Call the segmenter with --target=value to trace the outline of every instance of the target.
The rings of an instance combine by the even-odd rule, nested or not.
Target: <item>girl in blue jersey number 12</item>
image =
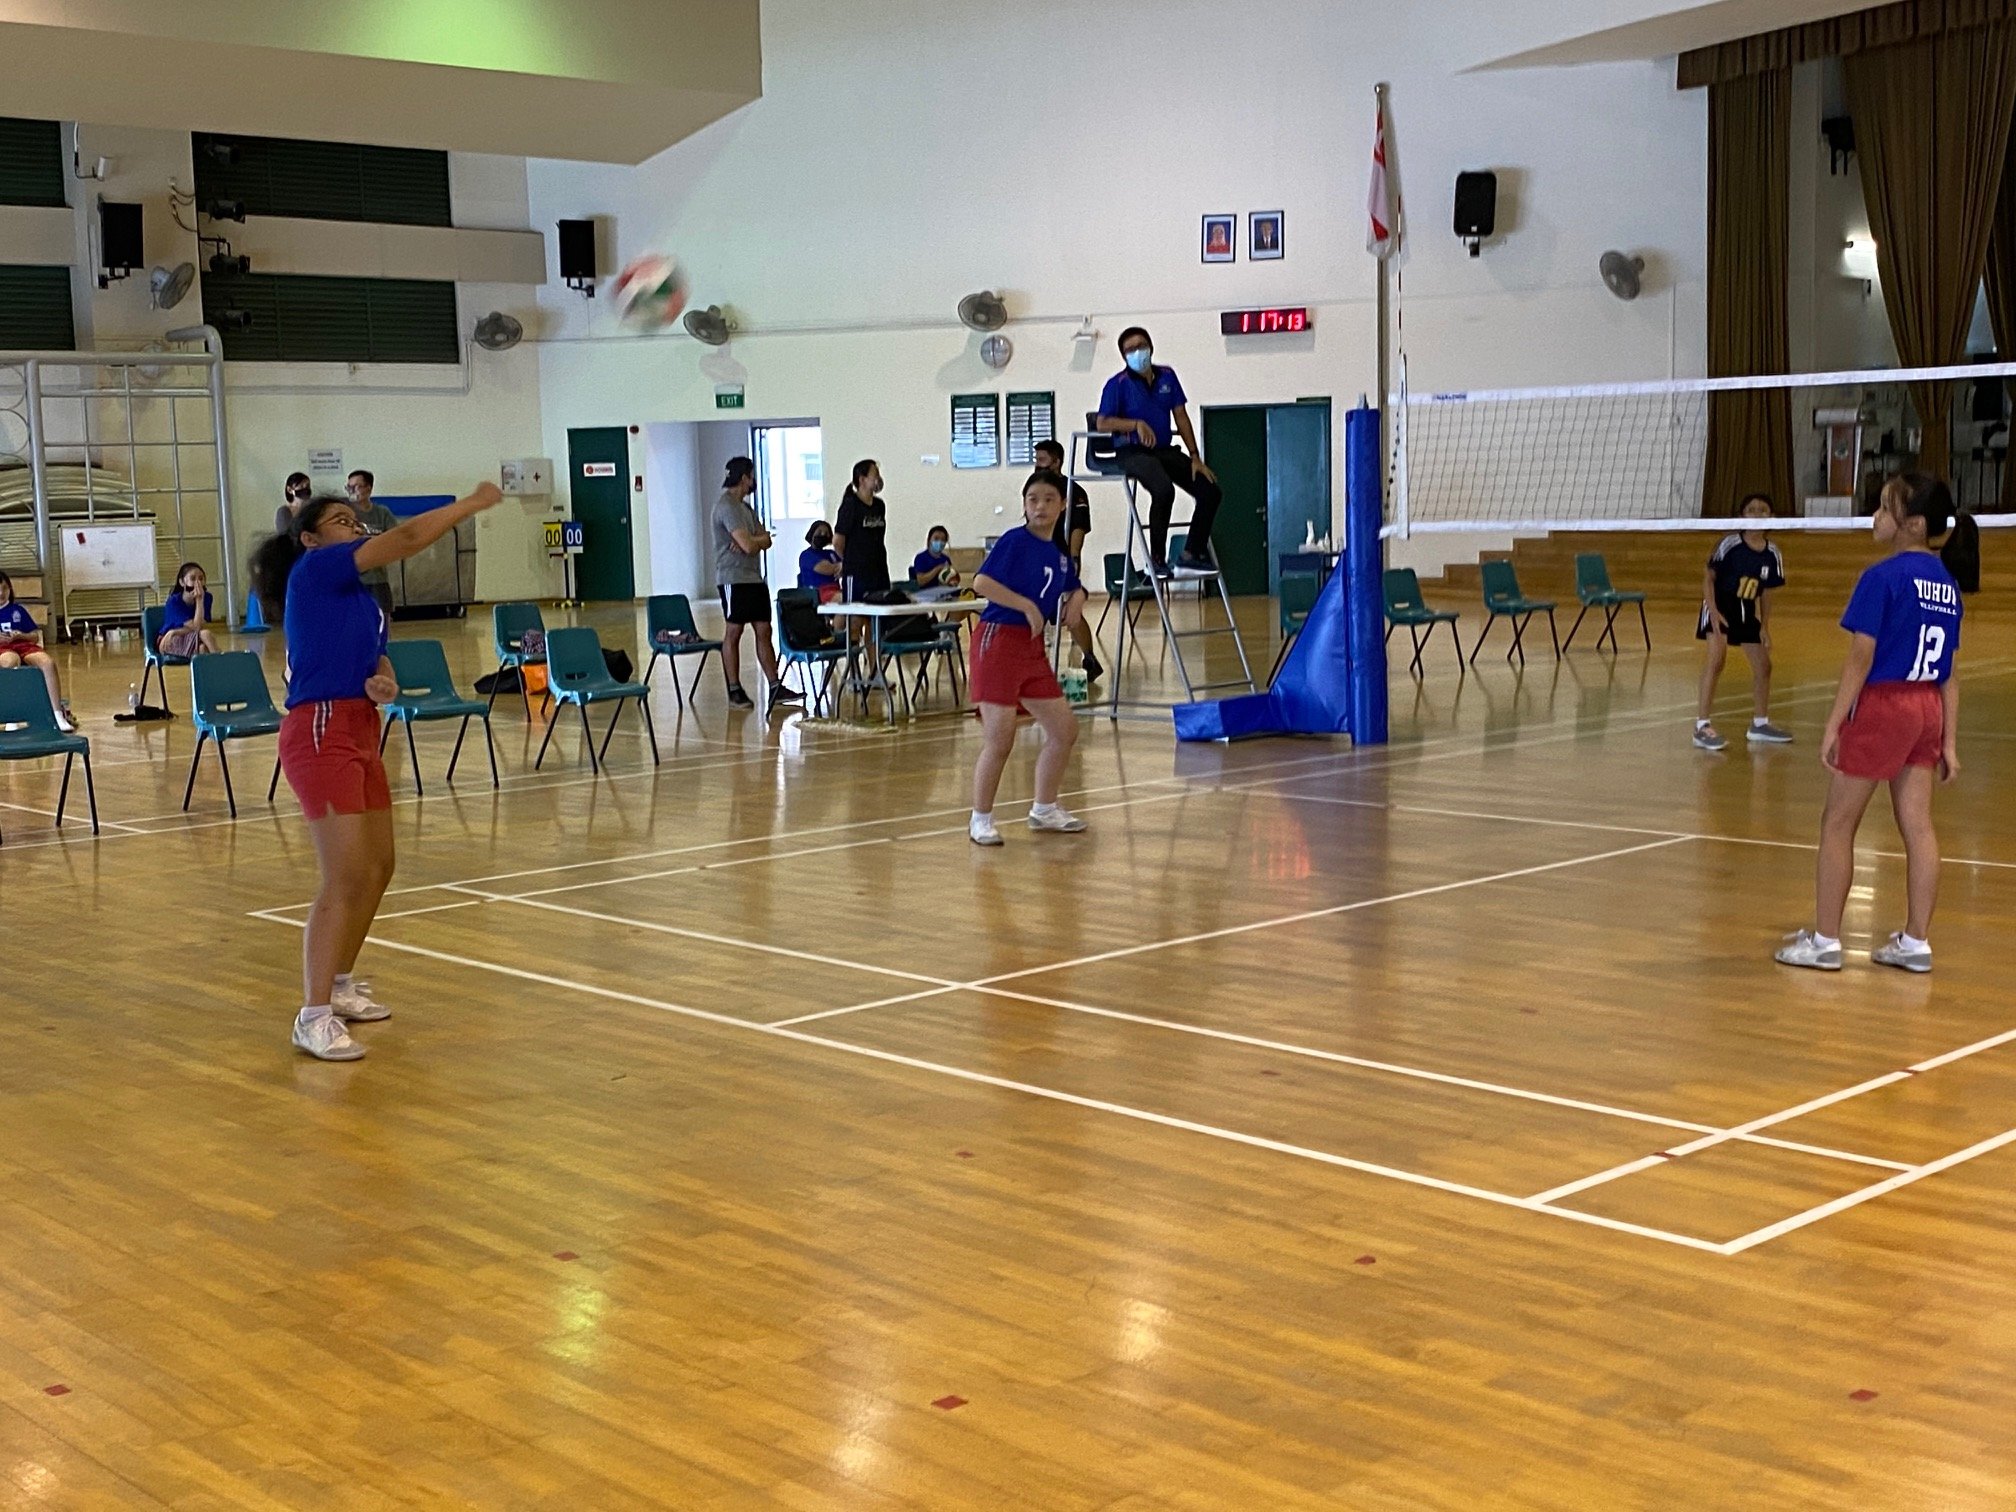
[[[369,535],[348,499],[316,498],[299,510],[286,530],[260,543],[251,559],[251,575],[269,615],[284,631],[287,650],[287,713],[279,736],[280,762],[308,820],[322,880],[303,933],[304,1000],[293,1029],[293,1044],[321,1061],[355,1061],[366,1053],[348,1034],[347,1022],[376,1022],[391,1016],[351,974],[395,865],[390,793],[378,751],[382,706],[397,697],[398,685],[386,653],[389,631],[385,612],[361,574],[414,556],[449,534],[460,522],[502,501],[499,487],[486,481],[464,500],[419,514],[378,535]]]
[[[1951,678],[1960,640],[1962,591],[1975,592],[1979,583],[1979,531],[1970,516],[1957,514],[1946,483],[1914,472],[1894,479],[1885,487],[1873,524],[1876,541],[1892,553],[1860,576],[1841,623],[1852,639],[1836,699],[1823,735],[1822,758],[1833,774],[1821,825],[1814,926],[1792,935],[1775,956],[1782,964],[1832,971],[1842,967],[1841,926],[1854,869],[1854,843],[1859,824],[1878,785],[1888,783],[1907,858],[1908,922],[1871,953],[1874,963],[1922,973],[1932,969],[1929,927],[1937,892],[1939,857],[1931,810],[1935,782],[1957,778],[1958,685]],[[1928,543],[1950,533],[1937,554]]]

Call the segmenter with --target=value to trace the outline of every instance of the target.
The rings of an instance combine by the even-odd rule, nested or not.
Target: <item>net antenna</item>
[[[1412,392],[1404,356],[1391,402],[1388,537],[1471,531],[1542,533],[1558,531],[1715,531],[1728,529],[1727,514],[1703,514],[1710,414],[1744,415],[1744,405],[1784,402],[1789,423],[1796,497],[1777,502],[1778,516],[1767,528],[1791,530],[1866,530],[1865,484],[1900,470],[1922,444],[1910,427],[1909,384],[2002,384],[2016,378],[2016,363],[1981,363],[1928,368],[1424,393]],[[1985,526],[2016,525],[2016,515],[1998,513],[2001,478],[1965,460],[1988,447],[1964,440],[1966,406],[1956,404],[1951,472],[1957,500]],[[1843,474],[1830,466],[1829,447],[1846,414],[1865,439]]]

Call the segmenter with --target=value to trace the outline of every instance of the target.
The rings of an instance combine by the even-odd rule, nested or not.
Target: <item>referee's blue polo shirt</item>
[[[1175,409],[1187,403],[1187,396],[1173,368],[1156,366],[1152,381],[1125,369],[1109,379],[1102,393],[1098,414],[1103,418],[1118,418],[1147,422],[1153,430],[1158,448],[1172,445],[1172,417]],[[1137,438],[1122,435],[1116,438],[1118,449],[1142,445]]]

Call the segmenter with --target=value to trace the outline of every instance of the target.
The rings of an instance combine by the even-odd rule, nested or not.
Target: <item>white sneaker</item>
[[[972,843],[985,847],[1000,847],[1005,843],[991,817],[981,818],[976,816],[969,819],[969,839]]]
[[[1830,946],[1824,946],[1810,930],[1801,930],[1786,937],[1786,943],[1775,952],[1775,959],[1782,964],[1828,971],[1842,970],[1843,958],[1842,949],[1838,941]]]
[[[370,997],[369,983],[353,980],[346,988],[340,987],[335,990],[332,1002],[333,1012],[341,1019],[358,1022],[377,1022],[389,1019],[391,1010]]]
[[[1892,932],[1887,943],[1872,950],[1871,959],[1875,964],[1894,967],[1915,973],[1929,973],[1932,969],[1932,953],[1928,947],[1922,950],[1907,949],[1902,932]]]
[[[66,734],[75,734],[78,730],[78,726],[70,712],[67,708],[61,708],[56,711],[56,721],[60,732]]]
[[[366,1053],[365,1048],[351,1039],[342,1021],[332,1012],[310,1020],[297,1015],[292,1036],[293,1044],[315,1058],[326,1061],[353,1061],[363,1058]]]
[[[1039,832],[1078,833],[1088,829],[1085,821],[1059,808],[1046,815],[1032,809],[1027,820],[1030,830]]]

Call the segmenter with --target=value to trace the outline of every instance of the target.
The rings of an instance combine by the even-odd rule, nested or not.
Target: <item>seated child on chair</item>
[[[24,665],[35,668],[44,678],[59,727],[65,733],[75,733],[76,726],[62,693],[55,661],[43,648],[38,625],[25,608],[16,602],[12,582],[6,573],[0,571],[0,669],[16,668]]]
[[[214,653],[218,648],[213,635],[205,626],[212,617],[213,603],[208,591],[205,571],[199,563],[186,562],[178,571],[174,589],[163,603],[162,630],[156,648],[163,655],[186,658],[205,653]]]

